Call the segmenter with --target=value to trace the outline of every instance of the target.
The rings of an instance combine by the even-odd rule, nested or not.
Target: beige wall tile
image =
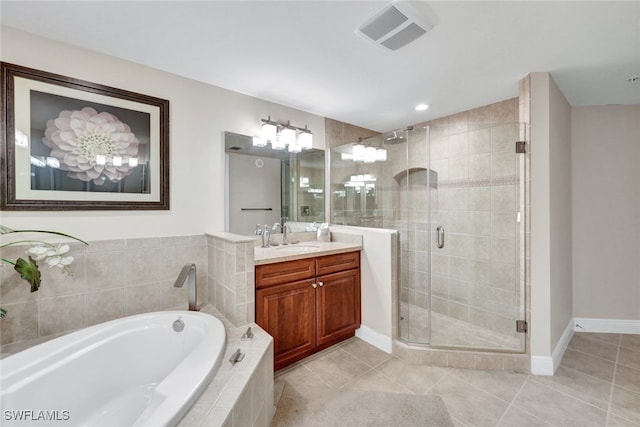
[[[492,195],[492,187],[474,187],[469,189],[469,210],[474,211],[491,211]]]
[[[101,289],[114,288],[126,286],[126,275],[127,271],[124,267],[126,264],[126,255],[124,251],[112,251],[108,252],[87,253],[86,258],[86,282],[87,290],[90,291]]]
[[[39,337],[38,324],[38,301],[34,300],[33,301],[3,304],[2,306],[7,312],[7,316],[0,321],[1,340],[1,344],[6,344],[33,339]]]
[[[159,255],[159,248],[144,248],[142,249],[127,250],[126,270],[127,274],[127,283],[133,285],[153,282],[160,280],[161,276],[160,272],[163,268],[162,263],[162,259]]]
[[[123,286],[122,288],[104,290],[87,292],[85,301],[86,307],[86,326],[89,326],[126,316],[126,291]]]
[[[487,128],[491,123],[491,111],[490,107],[484,106],[482,107],[476,108],[468,111],[468,125],[469,133],[471,134],[473,130]]]
[[[516,154],[513,152],[508,152],[504,151],[502,152],[496,152],[492,153],[491,158],[491,177],[510,177],[516,175]]]
[[[491,176],[491,161],[492,157],[490,153],[483,153],[469,156],[469,161],[468,165],[469,169],[469,179],[490,178]]]
[[[39,336],[43,336],[61,333],[83,328],[86,324],[85,319],[85,294],[72,295],[43,299],[39,300],[39,317],[40,321],[39,330]]]
[[[515,211],[517,208],[516,185],[501,185],[491,187],[491,210],[496,211]]]

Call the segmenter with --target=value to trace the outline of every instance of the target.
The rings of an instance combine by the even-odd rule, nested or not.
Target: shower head
[[[406,142],[406,138],[402,135],[398,135],[397,131],[393,131],[389,136],[384,138],[384,144],[390,144],[390,145],[402,143]]]

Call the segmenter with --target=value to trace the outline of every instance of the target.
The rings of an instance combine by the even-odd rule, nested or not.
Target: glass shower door
[[[430,168],[438,175],[437,190],[431,193],[430,205],[431,259],[431,326],[430,343],[433,347],[478,349],[523,352],[525,334],[516,332],[516,320],[524,319],[524,279],[523,270],[524,226],[524,154],[516,154],[515,141],[519,139],[521,124],[507,123],[457,131],[451,126],[429,128]]]

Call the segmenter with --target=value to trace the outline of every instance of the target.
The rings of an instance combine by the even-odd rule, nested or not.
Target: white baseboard
[[[392,352],[392,339],[362,324],[359,329],[356,330],[355,334],[357,337],[370,344],[389,354],[393,353]]]
[[[574,333],[574,319],[571,319],[568,323],[553,352],[552,353],[554,372],[560,365],[561,361]]]
[[[551,356],[531,356],[531,374],[535,375],[552,376],[554,375],[555,371],[560,365],[563,356],[574,333],[574,319],[571,319],[567,325],[562,335],[556,345]]]
[[[548,356],[531,356],[531,374],[534,375],[552,376],[554,373],[554,365],[552,357]]]
[[[632,334],[640,334],[640,320],[607,319],[585,318],[574,318],[574,331],[579,332],[609,333]]]

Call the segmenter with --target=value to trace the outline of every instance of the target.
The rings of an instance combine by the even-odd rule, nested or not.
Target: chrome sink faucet
[[[276,222],[272,228],[273,232],[274,231],[279,227],[282,231],[283,236],[282,243],[284,245],[288,244],[287,239],[287,232],[291,233],[292,231],[290,227],[286,222],[288,218],[286,217],[282,217],[280,223]]]
[[[197,307],[197,288],[196,265],[193,263],[189,263],[184,265],[173,287],[180,288],[183,286],[185,281],[188,276],[188,307],[189,311],[200,311]]]

